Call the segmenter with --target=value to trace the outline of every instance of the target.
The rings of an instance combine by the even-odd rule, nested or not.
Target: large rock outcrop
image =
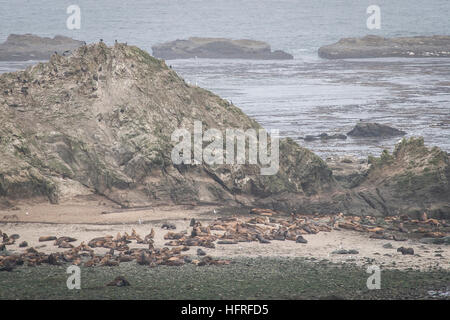
[[[186,40],[177,40],[152,46],[153,56],[167,60],[172,59],[202,58],[221,59],[244,59],[267,60],[282,60],[293,59],[293,56],[281,50],[271,51],[270,45],[265,42],[245,39],[237,40],[222,38],[206,38],[192,37]]]
[[[58,35],[53,38],[44,37],[40,37],[36,35],[28,34],[21,35],[11,34],[4,43],[0,44],[0,61],[15,61],[38,60],[48,60],[55,51],[60,54],[68,53],[83,45],[82,41],[75,40],[68,37]]]
[[[119,44],[109,47],[101,43],[82,47],[68,57],[53,55],[48,63],[40,63],[22,71],[0,75],[0,197],[7,200],[43,196],[56,203],[68,195],[90,192],[102,195],[126,207],[165,204],[200,203],[246,204],[275,195],[292,193],[301,198],[309,199],[320,193],[334,192],[341,189],[332,177],[331,171],[319,157],[288,139],[280,141],[280,169],[276,175],[261,176],[259,165],[173,165],[171,158],[172,145],[171,136],[175,129],[183,127],[192,130],[195,120],[202,121],[204,128],[218,128],[259,129],[260,125],[248,117],[239,109],[209,91],[189,85],[164,63],[136,47]]]
[[[450,36],[423,36],[409,37],[387,38],[371,35],[360,38],[344,38],[333,44],[320,47],[317,54],[322,58],[332,59],[367,58],[392,57],[412,57],[416,58],[433,57],[450,57]]]
[[[385,215],[406,214],[417,217],[425,211],[431,216],[439,218],[450,218],[450,161],[448,153],[436,147],[428,148],[424,145],[423,138],[403,139],[395,148],[392,154],[384,150],[379,158],[369,157],[370,168],[353,190],[361,197],[374,209],[381,212]]]
[[[425,209],[437,215],[449,217],[449,161],[447,153],[435,148],[430,150],[423,146],[423,140],[409,140],[400,144],[391,156],[384,152],[380,159],[371,158],[371,167],[366,173],[352,180],[351,188],[342,186],[335,180],[329,167],[318,156],[289,139],[280,140],[280,167],[276,175],[261,175],[261,165],[244,165],[173,164],[171,154],[175,143],[170,138],[177,128],[185,128],[192,133],[195,120],[201,121],[204,129],[215,128],[222,132],[229,128],[260,130],[260,125],[246,115],[238,108],[208,91],[188,84],[163,62],[136,47],[119,44],[109,47],[102,43],[79,47],[71,56],[53,55],[48,63],[40,63],[22,71],[0,75],[0,207],[11,205],[26,198],[45,198],[54,204],[79,195],[99,194],[125,207],[153,206],[163,204],[178,204],[257,205],[287,212],[312,213],[344,212],[353,214],[386,215],[400,213],[416,213]]]

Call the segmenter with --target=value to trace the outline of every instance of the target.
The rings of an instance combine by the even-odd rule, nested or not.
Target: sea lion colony
[[[46,254],[38,251],[31,246],[20,253],[9,253],[6,247],[13,244],[21,237],[17,234],[8,235],[0,231],[2,242],[0,246],[0,271],[11,271],[17,266],[23,265],[31,267],[42,264],[59,265],[67,263],[89,267],[98,266],[117,266],[122,262],[136,261],[140,265],[146,265],[152,267],[159,265],[178,266],[190,263],[200,266],[207,265],[228,265],[230,260],[213,259],[201,248],[197,252],[197,258],[193,258],[185,253],[193,246],[215,249],[215,244],[232,245],[241,242],[258,242],[266,245],[272,241],[294,241],[301,244],[307,243],[303,235],[344,229],[367,233],[370,238],[404,241],[408,238],[422,239],[434,243],[449,243],[450,225],[444,220],[429,219],[425,213],[418,219],[412,219],[405,215],[380,218],[372,217],[344,216],[343,214],[306,216],[293,214],[289,217],[281,216],[273,217],[278,214],[272,210],[252,209],[253,217],[219,217],[207,225],[192,219],[188,230],[177,232],[167,230],[164,236],[166,247],[158,248],[154,246],[155,231],[153,227],[148,234],[143,237],[133,229],[131,233],[119,233],[115,236],[109,235],[94,238],[87,243],[83,242],[75,247],[72,243],[78,240],[71,237],[40,236],[39,243],[52,241],[55,247],[68,250]],[[96,253],[97,248],[110,249],[106,254]],[[166,227],[171,224],[163,223],[161,229],[173,229]],[[141,246],[133,248],[133,242]],[[142,248],[142,244],[149,247]]]

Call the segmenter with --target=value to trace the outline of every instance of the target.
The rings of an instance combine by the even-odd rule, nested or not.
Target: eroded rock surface
[[[385,150],[380,157],[369,157],[370,168],[358,185],[352,189],[373,208],[387,215],[402,214],[418,217],[424,212],[428,212],[429,216],[446,219],[450,218],[450,162],[448,153],[436,147],[428,148],[424,145],[423,138],[411,138],[402,140],[391,154]]]

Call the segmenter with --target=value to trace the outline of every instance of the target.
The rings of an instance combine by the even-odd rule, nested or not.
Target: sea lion
[[[58,258],[56,254],[52,253],[47,257],[47,263],[51,265],[61,265],[61,264],[58,260]]]
[[[122,262],[129,262],[135,259],[132,256],[128,255],[122,255],[120,256],[119,257],[119,261]]]
[[[154,237],[155,236],[155,232],[153,228],[152,228],[150,233],[144,237],[144,243],[153,244],[153,240],[152,240]]]
[[[422,221],[426,221],[428,218],[427,214],[428,213],[424,212],[420,215],[419,220]]]
[[[73,248],[75,247],[71,244],[65,241],[61,241],[63,242],[59,243],[58,248],[64,248],[66,249]]]
[[[181,232],[180,233],[168,232],[164,237],[165,240],[176,240],[181,239],[185,237],[185,233]]]
[[[136,258],[136,262],[141,265],[148,265],[150,264],[151,260],[150,256],[145,252],[141,252],[141,254]]]
[[[161,227],[163,229],[176,229],[176,225],[172,223],[163,223]]]
[[[57,237],[55,236],[43,236],[39,237],[38,241],[41,242],[52,241],[57,239]]]
[[[25,241],[24,241],[20,243],[19,246],[21,248],[27,247],[28,245],[29,244]]]
[[[256,238],[260,243],[265,244],[270,244],[270,241],[264,238],[259,234],[258,235],[257,233]]]
[[[301,243],[306,244],[308,241],[305,239],[304,239],[302,235],[298,235],[300,236],[297,236],[296,243]]]

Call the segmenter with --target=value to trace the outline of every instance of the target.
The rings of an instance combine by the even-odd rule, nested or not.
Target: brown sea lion
[[[42,236],[38,238],[39,242],[43,242],[56,240],[58,238],[55,236]]]

